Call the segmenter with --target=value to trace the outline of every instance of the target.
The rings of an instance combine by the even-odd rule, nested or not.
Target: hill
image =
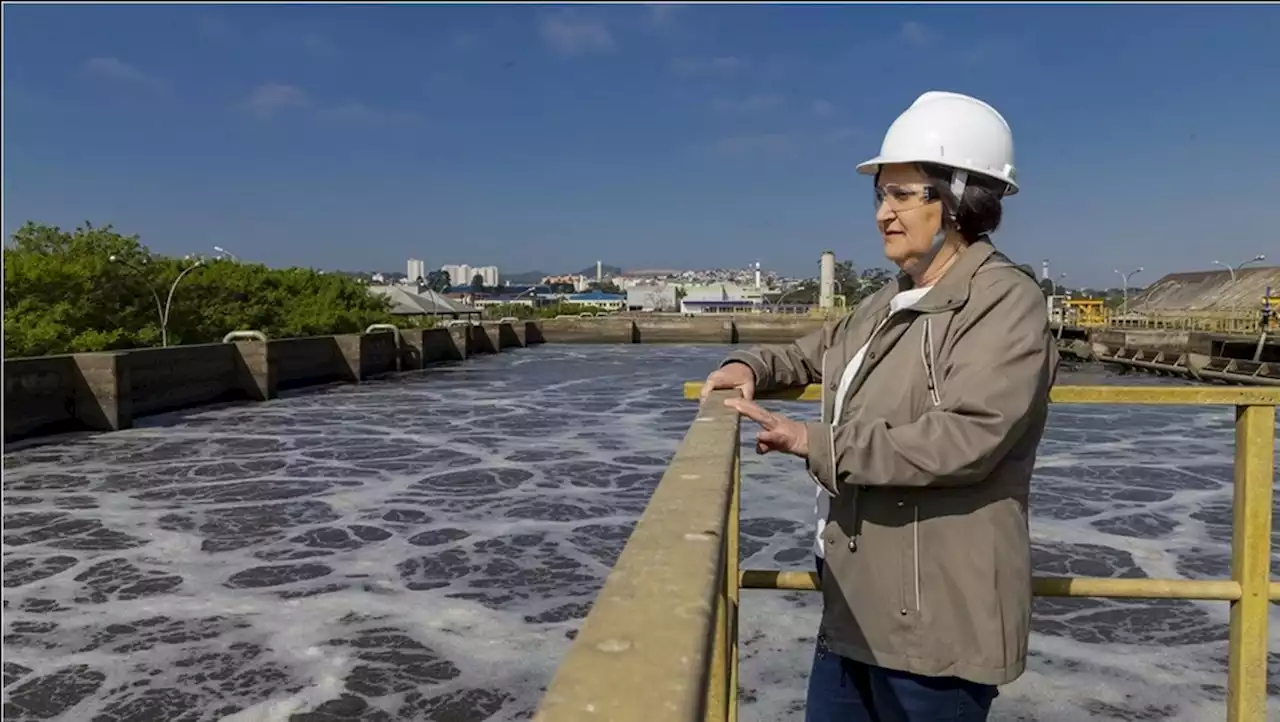
[[[542,271],[536,270],[509,274],[501,274],[501,282],[519,285],[532,284],[540,283],[541,279],[549,275]]]

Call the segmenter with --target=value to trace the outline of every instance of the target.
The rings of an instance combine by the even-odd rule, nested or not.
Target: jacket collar
[[[974,275],[997,251],[985,235],[962,250],[954,263],[922,299],[913,306],[913,310],[923,313],[933,313],[951,310],[963,306],[968,300]],[[887,308],[889,300],[895,294],[913,288],[913,283],[907,274],[899,273],[896,279],[896,287],[880,301]]]

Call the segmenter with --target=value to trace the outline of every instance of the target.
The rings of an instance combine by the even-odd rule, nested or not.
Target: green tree
[[[485,286],[483,276],[480,274],[475,274],[470,281],[470,288],[473,293],[481,293],[485,290]]]
[[[110,226],[98,229],[87,222],[69,233],[54,227],[28,223],[13,234],[10,246],[3,251],[5,285],[4,302],[4,347],[6,356],[38,355],[71,351],[94,351],[153,344],[159,341],[159,320],[154,300],[142,280],[133,277],[126,267],[108,261],[113,254],[141,268],[151,268],[151,255],[135,236],[126,237],[113,232]]]
[[[28,223],[15,232],[4,252],[4,351],[10,357],[154,346],[160,343],[160,315],[151,289],[158,291],[162,307],[174,280],[191,262],[152,254],[135,236],[122,236],[108,227],[94,228],[89,222],[69,233],[53,226]],[[258,329],[273,338],[361,331],[370,324],[391,322],[386,298],[372,295],[360,281],[337,274],[326,274],[308,269],[272,269],[259,265],[211,259],[183,278],[174,295],[168,326],[169,344],[218,342],[230,330]],[[110,262],[113,255],[127,263]]]
[[[425,282],[429,289],[440,293],[447,292],[452,286],[452,280],[448,271],[442,270],[435,270],[428,273]]]
[[[835,264],[834,275],[836,284],[835,293],[844,296],[848,307],[852,308],[893,279],[893,275],[890,271],[880,268],[869,268],[858,272],[851,261],[840,261]]]
[[[514,317],[521,320],[527,320],[535,318],[538,316],[536,309],[528,305],[517,303],[508,303],[497,305],[489,306],[484,309],[483,316],[488,319],[500,319],[506,317]]]

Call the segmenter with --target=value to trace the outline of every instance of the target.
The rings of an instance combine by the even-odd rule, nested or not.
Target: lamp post
[[[1123,298],[1122,315],[1127,315],[1128,307],[1128,287],[1130,278],[1138,273],[1142,272],[1145,268],[1139,267],[1125,274],[1118,269],[1114,271],[1122,277]]]
[[[1227,269],[1230,275],[1230,279],[1233,284],[1236,280],[1236,272],[1251,263],[1266,261],[1265,254],[1259,254],[1252,258],[1233,266],[1226,264],[1218,260],[1214,260],[1213,264],[1222,266]]]
[[[141,269],[124,259],[115,255],[111,255],[108,260],[124,267],[140,278],[147,286],[151,293],[156,304],[162,337],[162,347],[167,347],[167,326],[175,291],[178,285],[187,274],[205,264],[202,260],[198,259],[191,265],[181,271],[170,287],[165,301],[162,305],[158,291]]]

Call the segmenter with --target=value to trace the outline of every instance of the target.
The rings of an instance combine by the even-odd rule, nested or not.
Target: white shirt
[[[833,430],[840,422],[844,407],[844,402],[854,379],[858,374],[868,347],[882,328],[893,315],[913,307],[926,295],[931,287],[920,287],[898,293],[890,301],[890,314],[878,324],[868,340],[858,351],[843,370],[839,384],[831,421]],[[822,534],[828,518],[831,495],[821,486],[816,484],[816,500],[815,505],[816,527],[814,545],[815,554],[820,558],[824,557],[824,548]]]

